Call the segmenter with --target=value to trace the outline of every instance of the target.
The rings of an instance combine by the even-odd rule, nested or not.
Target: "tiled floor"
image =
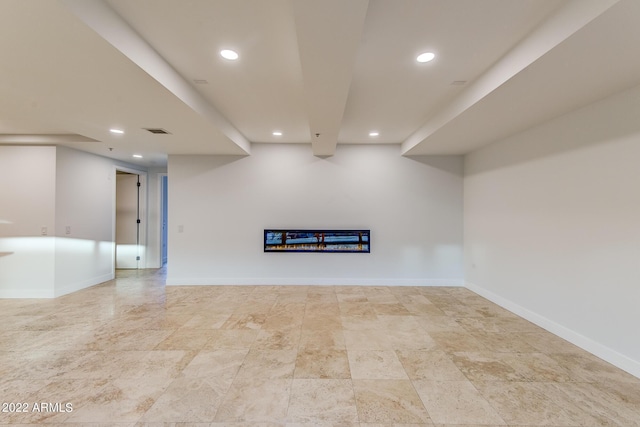
[[[258,286],[164,287],[163,270],[119,272],[117,280],[53,300],[0,300],[0,401],[29,404],[26,413],[0,412],[0,424],[98,425],[103,426],[394,426],[640,426],[640,381],[463,288]],[[42,401],[53,406],[42,411]],[[62,412],[68,402],[73,411]]]

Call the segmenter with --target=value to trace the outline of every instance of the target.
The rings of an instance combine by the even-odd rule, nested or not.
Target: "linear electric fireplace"
[[[370,253],[370,230],[320,230],[298,229],[264,229],[264,252],[314,252],[347,253]]]

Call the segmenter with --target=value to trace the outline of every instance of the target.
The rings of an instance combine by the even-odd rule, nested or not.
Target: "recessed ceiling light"
[[[124,131],[119,129],[112,128],[111,130],[110,128],[110,132],[112,133],[119,134],[124,134]]]
[[[375,137],[379,136],[379,132],[375,131],[371,131],[373,132],[369,132],[369,136],[371,137]]]
[[[435,54],[431,52],[426,52],[417,56],[416,60],[419,62],[423,63],[428,62],[434,59],[435,58]]]
[[[220,51],[220,55],[224,58],[230,60],[237,60],[239,56],[238,53],[232,50],[225,49]]]
[[[273,134],[271,135],[276,136],[281,136],[284,134],[280,131],[275,131],[271,133]]]
[[[138,158],[143,158],[143,156],[138,154],[133,154],[133,156],[131,157]]]

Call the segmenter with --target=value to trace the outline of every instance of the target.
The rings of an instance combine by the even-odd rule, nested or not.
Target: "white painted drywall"
[[[36,147],[0,146],[0,222],[0,235],[4,237],[11,236],[41,236],[42,227],[47,227],[47,235],[55,235],[54,223],[55,219],[55,185],[56,151],[55,147]]]
[[[147,235],[146,263],[145,268],[158,268],[162,266],[161,251],[162,235],[161,212],[162,207],[161,182],[162,176],[166,176],[167,168],[149,168],[147,176],[148,187],[148,198]]]
[[[636,87],[468,155],[465,160],[464,198],[465,232],[465,276],[470,288],[628,371],[640,377],[640,342],[637,331],[640,320],[640,165],[640,87]]]
[[[53,297],[54,276],[55,188],[56,149],[52,147],[36,147],[0,146],[0,298],[23,297]],[[43,226],[46,230],[46,236],[42,236]]]
[[[114,168],[112,160],[102,157],[59,146],[56,150],[57,166],[55,175],[56,189],[55,211],[56,215],[55,293],[57,297],[113,278],[113,180]]]
[[[114,271],[115,166],[131,169],[133,165],[63,147],[13,146],[0,146],[0,298],[52,298],[112,279]],[[41,235],[44,227],[47,236]]]
[[[250,157],[216,156],[170,156],[168,168],[169,182],[169,243],[168,284],[370,284],[399,285],[462,284],[462,159],[458,157],[424,157],[413,159],[402,157],[398,146],[339,146],[335,156],[324,159],[314,157],[308,145],[282,145],[254,144]],[[264,228],[371,229],[371,254],[263,253],[263,232]]]

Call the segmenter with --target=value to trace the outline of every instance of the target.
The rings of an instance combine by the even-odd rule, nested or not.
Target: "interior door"
[[[116,269],[135,269],[139,268],[140,255],[139,245],[140,233],[139,210],[139,176],[135,174],[126,173],[118,171],[116,175]]]

